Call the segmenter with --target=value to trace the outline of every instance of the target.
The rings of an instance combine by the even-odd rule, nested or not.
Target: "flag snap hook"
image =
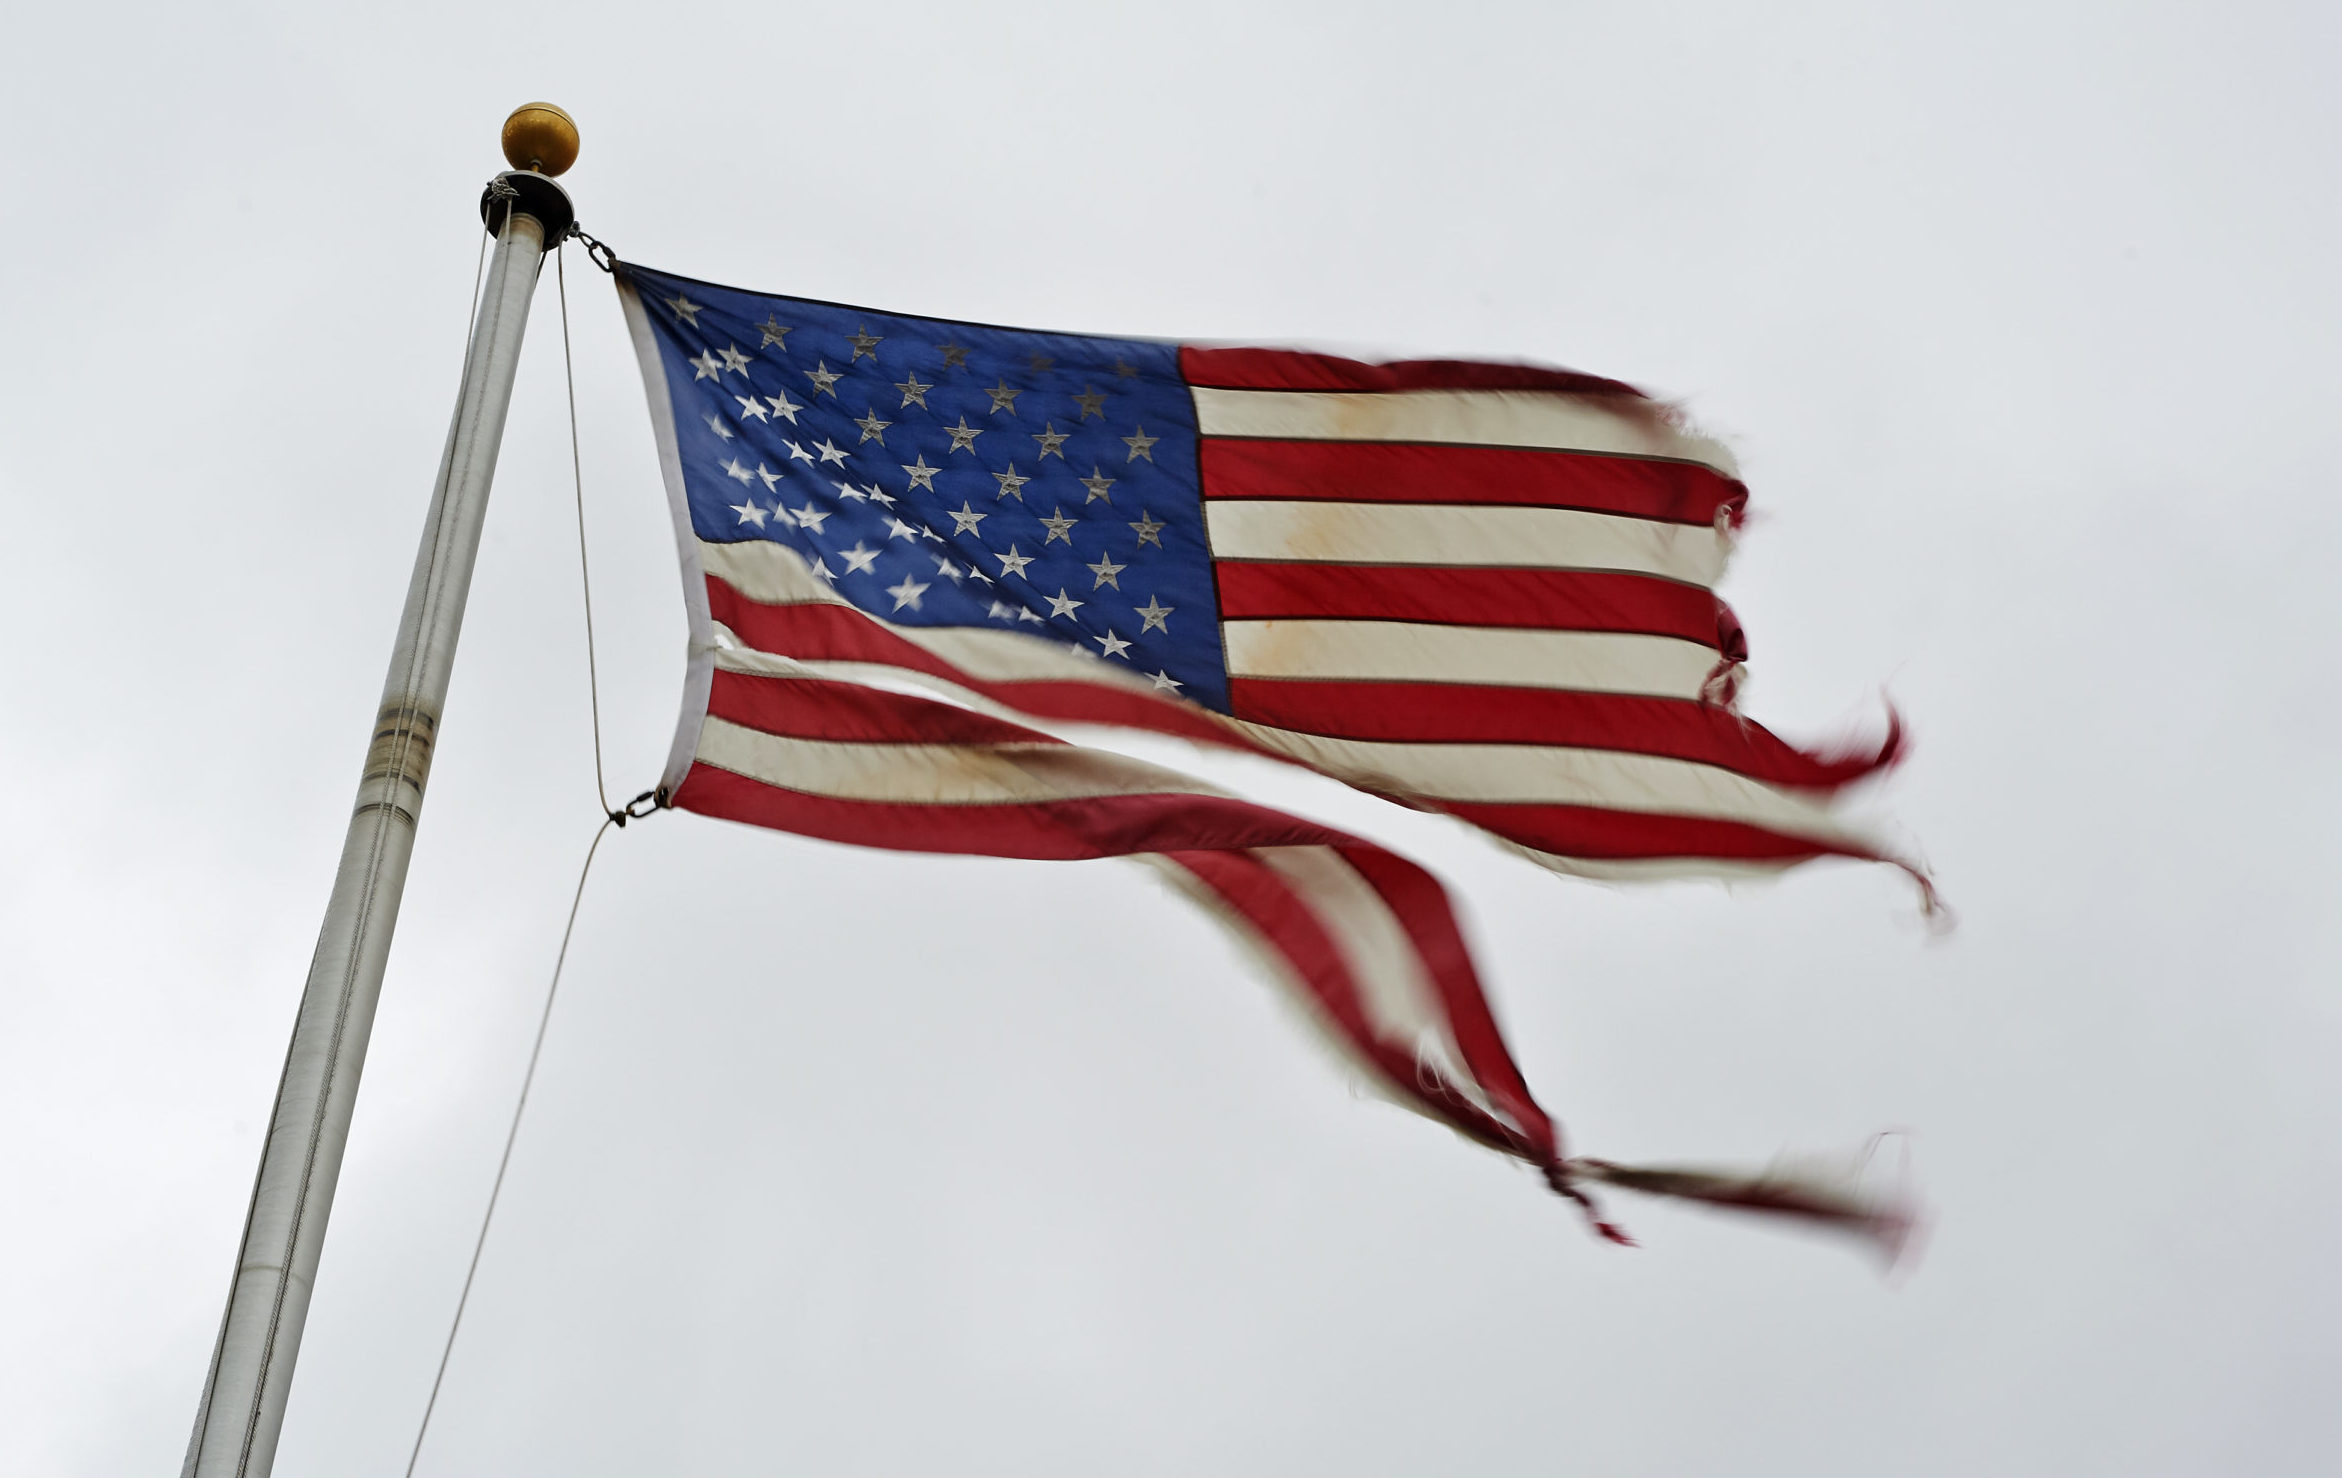
[[[629,819],[641,819],[664,807],[665,802],[658,789],[644,791],[624,806],[609,813],[609,820],[620,828],[624,827]]]

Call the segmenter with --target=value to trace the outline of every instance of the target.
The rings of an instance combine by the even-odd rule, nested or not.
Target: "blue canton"
[[[1194,407],[1172,344],[986,327],[727,289],[628,266],[666,367],[688,507],[697,537],[712,542],[768,540],[789,546],[858,609],[900,625],[988,627],[1049,638],[1099,660],[1125,662],[1161,689],[1226,711],[1227,683],[1201,506]]]

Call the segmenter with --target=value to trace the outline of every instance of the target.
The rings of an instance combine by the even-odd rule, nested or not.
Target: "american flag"
[[[961,323],[727,288],[627,265],[618,271],[677,525],[693,644],[682,721],[662,789],[675,807],[833,840],[901,849],[1039,858],[1148,855],[1254,945],[1370,1079],[1399,1101],[1540,1167],[1554,1188],[1581,1200],[1586,1178],[1817,1218],[1897,1239],[1902,1213],[1804,1184],[1642,1171],[1567,1156],[1510,1059],[1440,883],[1386,848],[1227,795],[1180,773],[1065,741],[1035,724],[1112,724],[1266,754],[1485,829],[1549,868],[1606,876],[1780,868],[1825,855],[1897,860],[1837,814],[1835,794],[1896,758],[1898,730],[1866,753],[1830,756],[1795,749],[1737,711],[1747,650],[1737,621],[1714,595],[1747,500],[1729,455],[1625,384],[1565,371],[1469,362],[1366,363],[1292,350],[1202,347]]]

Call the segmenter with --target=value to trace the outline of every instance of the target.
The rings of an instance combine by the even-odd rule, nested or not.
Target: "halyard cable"
[[[544,999],[531,1050],[486,1207],[429,1396],[405,1472],[412,1478],[445,1376],[496,1209],[547,1034],[562,971],[588,876],[601,840],[617,821],[607,817],[596,831],[581,868],[557,958]]]
[[[580,454],[568,308],[566,300],[565,241],[555,250],[560,308],[576,511],[591,703],[597,794],[604,815],[614,815],[607,799],[599,721],[597,657],[595,647],[582,486],[582,459]],[[623,825],[622,812],[618,824]]]
[[[444,1380],[484,1250],[543,1049],[585,887],[600,844],[609,831],[664,807],[664,799],[656,789],[644,792],[619,809],[609,807],[604,779],[598,696],[598,665],[594,639],[580,449],[565,279],[565,258],[559,246],[555,250],[562,334],[587,655],[597,798],[605,818],[591,841],[580,871],[524,1073],[478,1234],[406,1469],[407,1478],[413,1477]],[[474,312],[480,287],[476,269]],[[589,254],[601,244],[587,239]]]

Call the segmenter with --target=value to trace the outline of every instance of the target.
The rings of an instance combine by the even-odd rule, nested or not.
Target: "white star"
[[[915,581],[906,575],[899,585],[887,588],[887,593],[895,598],[894,610],[901,611],[906,605],[913,610],[921,609],[921,597],[931,586]]]
[[[1019,622],[1029,622],[1035,624],[1043,624],[1044,618],[1037,612],[1029,608],[1020,607],[1015,614]]]
[[[817,557],[813,562],[811,568],[811,573],[834,584],[836,577],[827,567],[825,561]]]
[[[1168,635],[1167,618],[1176,608],[1160,605],[1158,597],[1150,594],[1150,602],[1145,606],[1134,609],[1143,618],[1142,635],[1149,630],[1162,630]]]
[[[897,518],[890,518],[889,537],[916,541],[918,537],[918,530]]]
[[[803,372],[814,385],[817,395],[826,393],[835,398],[833,386],[842,376],[838,373],[826,371],[826,361],[817,361],[817,370]]]
[[[760,347],[779,346],[785,351],[785,336],[793,329],[778,324],[776,316],[769,314],[767,320],[758,326],[763,336]]]
[[[867,501],[867,494],[861,489],[850,483],[833,480],[833,485],[842,500]]]
[[[1153,463],[1151,449],[1160,438],[1147,436],[1143,430],[1143,426],[1137,426],[1135,435],[1123,438],[1130,451],[1126,461],[1132,461],[1143,457]]]
[[[973,445],[976,437],[982,434],[982,428],[973,428],[968,426],[964,413],[957,426],[941,428],[951,437],[951,444],[947,449],[947,456],[949,451],[966,450],[973,452]]]
[[[944,357],[944,368],[965,367],[969,349],[954,344],[945,344],[937,346]]]
[[[971,503],[963,498],[963,509],[949,513],[955,523],[955,534],[974,534],[978,532],[977,525],[990,515],[973,511]]]
[[[1080,419],[1085,420],[1095,417],[1103,420],[1103,405],[1106,397],[1101,393],[1095,392],[1092,386],[1085,384],[1084,392],[1073,397],[1081,409]]]
[[[993,617],[1005,620],[1014,620],[1018,614],[1015,608],[1011,607],[996,599],[991,602],[988,614]]]
[[[735,396],[734,399],[741,405],[743,417],[752,417],[761,421],[769,420],[769,412],[756,397]]]
[[[1069,439],[1068,434],[1054,432],[1053,423],[1045,423],[1045,433],[1034,434],[1033,439],[1040,444],[1039,460],[1051,455],[1057,455],[1063,461],[1061,448],[1064,441]]]
[[[806,507],[795,512],[795,517],[799,523],[809,528],[816,534],[821,534],[822,524],[832,515],[829,511],[819,510],[809,503]]]
[[[1168,691],[1175,692],[1184,685],[1180,681],[1169,677],[1166,671],[1159,671],[1150,678],[1154,687],[1157,691]]]
[[[1104,475],[1095,463],[1092,476],[1080,480],[1088,490],[1088,495],[1085,499],[1085,507],[1089,501],[1104,499],[1111,503],[1109,489],[1118,479]]]
[[[734,345],[729,346],[720,357],[726,370],[741,373],[745,375],[750,362],[749,357]]]
[[[750,502],[739,505],[730,505],[739,516],[739,522],[744,524],[752,523],[759,528],[763,528],[767,516],[766,511]]]
[[[1105,656],[1124,657],[1125,652],[1132,643],[1116,636],[1110,630],[1102,637],[1094,638],[1100,641]]]
[[[909,475],[911,488],[924,488],[931,492],[935,491],[931,479],[939,469],[930,467],[925,463],[923,453],[917,456],[914,464],[902,464],[902,469]]]
[[[862,357],[871,357],[875,359],[875,347],[883,340],[883,336],[872,336],[867,333],[866,326],[858,324],[857,332],[847,340],[854,346],[853,360],[857,361]]]
[[[1102,553],[1100,561],[1085,567],[1097,577],[1093,589],[1111,585],[1119,590],[1118,574],[1128,566],[1116,564],[1111,560],[1110,553]]]
[[[1013,542],[1010,551],[1005,555],[992,556],[1001,563],[1003,576],[1014,575],[1023,576],[1025,566],[1032,562],[1034,557],[1024,556],[1018,553],[1017,546]]]
[[[785,507],[777,501],[767,510],[769,515],[775,519],[780,526],[787,527],[795,527],[797,520]]]
[[[781,416],[794,425],[796,421],[796,414],[805,407],[789,400],[785,393],[765,397],[773,415]]]
[[[858,540],[854,547],[839,552],[847,565],[846,573],[864,572],[875,573],[870,568],[881,551],[868,549]]]
[[[712,431],[722,440],[727,441],[733,439],[734,434],[722,421],[719,415],[711,412],[705,418]]]
[[[895,423],[877,418],[874,409],[854,422],[863,432],[859,442],[863,443],[878,439],[883,447],[883,431]]]
[[[926,408],[925,392],[935,387],[932,382],[921,382],[914,371],[908,373],[907,381],[895,383],[895,388],[902,394],[901,407],[906,408],[915,403]]]
[[[788,448],[792,459],[811,463],[815,461],[813,455],[805,451],[797,441],[784,439],[782,444]]]
[[[761,459],[756,470],[756,474],[764,483],[769,493],[782,478],[782,473],[768,469]]]
[[[755,474],[735,458],[723,465],[727,475],[744,484],[753,480]]]
[[[1139,545],[1153,544],[1159,549],[1163,547],[1160,538],[1160,531],[1168,525],[1152,519],[1142,508],[1142,521],[1129,524],[1137,535]]]
[[[989,413],[995,413],[1004,409],[1015,415],[1015,399],[1024,392],[1019,389],[1007,388],[1004,377],[999,379],[995,386],[984,391],[993,400]]]
[[[962,581],[966,573],[957,563],[944,555],[934,555],[938,575],[951,580],[956,584]]]
[[[1040,522],[1047,531],[1044,543],[1062,540],[1071,546],[1070,530],[1078,520],[1063,516],[1061,508],[1057,508],[1051,517],[1041,519]]]
[[[687,361],[695,367],[695,381],[705,378],[720,378],[724,366],[711,351],[703,351],[702,355]]]
[[[882,506],[890,507],[894,506],[896,500],[890,495],[885,492],[874,482],[863,487],[863,492],[868,499]]]
[[[825,438],[814,445],[819,453],[822,462],[843,465],[846,461],[849,453],[837,447]]]
[[[1005,472],[993,474],[999,484],[999,491],[996,495],[996,499],[1013,495],[1022,501],[1021,488],[1032,479],[1019,476],[1012,461]]]
[[[680,295],[663,301],[681,318],[696,330],[696,314],[704,305],[693,304],[685,296]]]
[[[1056,597],[1048,597],[1052,616],[1070,616],[1073,611],[1087,602],[1069,596],[1062,585]]]

